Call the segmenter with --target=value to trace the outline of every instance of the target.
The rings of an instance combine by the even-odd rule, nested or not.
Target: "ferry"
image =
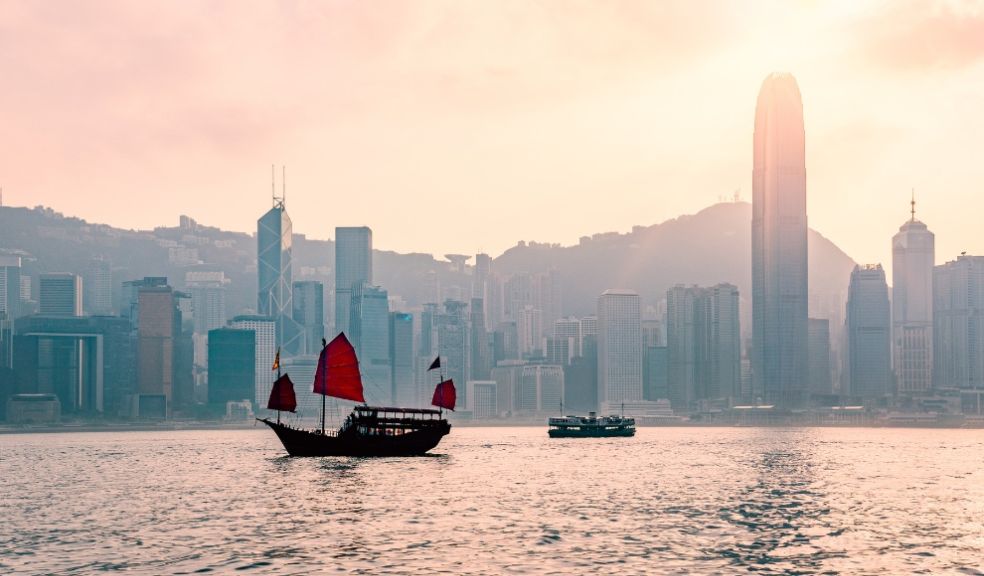
[[[560,417],[552,417],[548,419],[549,428],[548,433],[551,438],[586,438],[609,437],[630,437],[635,435],[635,419],[616,415],[598,417],[595,412],[589,412],[587,417],[571,415]]]

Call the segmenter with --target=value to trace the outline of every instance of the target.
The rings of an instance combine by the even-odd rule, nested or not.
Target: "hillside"
[[[557,268],[561,276],[565,313],[593,314],[598,294],[607,288],[624,287],[638,290],[647,306],[661,299],[668,287],[678,283],[708,285],[726,281],[738,285],[745,301],[750,293],[750,203],[723,203],[649,227],[637,226],[627,234],[605,233],[583,238],[574,247],[522,242],[494,260],[494,270],[500,275]],[[50,270],[83,273],[91,257],[109,258],[113,265],[115,291],[123,280],[150,275],[167,275],[178,288],[182,288],[184,272],[190,269],[223,270],[230,281],[226,309],[231,316],[256,306],[256,240],[248,234],[218,230],[184,218],[179,227],[163,227],[150,231],[123,230],[64,216],[45,207],[36,209],[0,207],[0,250],[23,255],[25,273],[33,276]],[[452,270],[449,263],[429,255],[374,251],[374,281],[411,307],[433,299],[434,285],[440,283],[446,294],[457,287],[467,296],[470,288],[470,275]],[[811,292],[828,295],[844,293],[854,261],[830,241],[811,229],[809,243]],[[335,243],[294,234],[294,279],[318,279],[331,286]],[[197,265],[174,254],[174,250],[193,249]]]

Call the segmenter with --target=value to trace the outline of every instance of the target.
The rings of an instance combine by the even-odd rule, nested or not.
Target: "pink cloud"
[[[905,71],[918,71],[961,68],[975,64],[984,57],[984,7],[978,4],[911,1],[888,2],[882,10],[873,13],[859,24],[857,32],[863,52],[869,61],[878,66]]]

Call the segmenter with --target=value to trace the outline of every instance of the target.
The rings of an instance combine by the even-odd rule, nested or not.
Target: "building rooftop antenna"
[[[914,222],[915,220],[915,205],[916,203],[914,197],[914,188],[912,189],[911,204],[911,221]]]
[[[271,164],[271,191],[273,204],[274,208],[278,207],[282,209],[284,204],[284,197],[276,197],[275,176],[275,164]]]

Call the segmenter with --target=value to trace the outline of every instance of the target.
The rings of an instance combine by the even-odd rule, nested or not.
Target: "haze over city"
[[[223,229],[252,231],[257,214],[269,206],[269,164],[287,165],[287,199],[296,232],[329,239],[336,225],[369,225],[379,248],[406,252],[498,254],[519,240],[574,244],[581,235],[658,223],[738,194],[751,201],[751,111],[761,79],[775,69],[794,73],[803,92],[810,224],[860,262],[889,262],[889,239],[907,214],[909,194],[915,188],[920,218],[934,226],[940,260],[984,251],[978,225],[984,164],[978,160],[984,117],[979,98],[984,80],[984,14],[979,4],[959,2],[860,2],[461,3],[258,3],[245,10],[240,3],[6,2],[0,21],[6,79],[0,106],[9,111],[0,145],[0,177],[5,205],[45,205],[70,215],[131,229],[173,224],[182,213]]]
[[[0,574],[136,573],[637,574],[980,574],[984,473],[984,243],[980,230],[984,168],[984,1],[600,1],[244,1],[0,0],[0,107],[5,113],[0,158]]]

